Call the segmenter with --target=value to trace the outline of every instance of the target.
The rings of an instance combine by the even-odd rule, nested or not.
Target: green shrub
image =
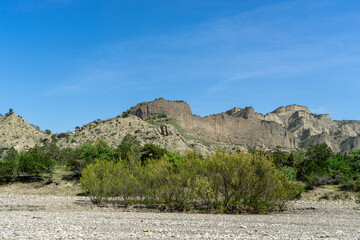
[[[167,118],[167,114],[165,113],[159,113],[157,117],[160,118]]]
[[[113,187],[114,176],[113,171],[114,173],[114,163],[109,161],[104,160],[100,160],[94,164],[90,164],[83,170],[81,179],[80,180],[84,189],[90,193],[91,199],[94,203],[102,203],[104,199],[105,201],[110,195],[111,197],[114,190]]]
[[[4,178],[11,179],[17,176],[18,174],[18,165],[19,155],[17,151],[17,150],[12,147],[8,150],[6,152],[4,156],[2,161],[0,161],[0,177]]]
[[[348,161],[351,168],[353,172],[355,172],[359,173],[360,171],[360,149],[354,149],[349,152],[350,153],[346,156],[346,160]]]
[[[141,156],[140,158],[143,165],[145,165],[147,161],[151,159],[154,160],[162,158],[167,152],[167,150],[153,144],[149,143],[150,144],[145,144],[141,149]]]
[[[138,158],[140,158],[140,150],[141,148],[140,143],[135,137],[130,134],[127,134],[123,139],[119,146],[117,147],[116,152],[116,158],[126,159],[128,158],[128,154],[131,150],[137,157]],[[131,149],[132,147],[132,151]]]
[[[297,177],[297,172],[299,171],[295,168],[287,166],[284,166],[279,169],[287,176],[289,180],[294,181],[296,181]]]
[[[19,154],[13,147],[9,149],[5,154],[2,161],[0,161],[0,178],[2,178],[5,180],[10,180],[15,178],[18,174],[18,166]]]
[[[45,152],[44,152],[42,148],[36,146],[28,151],[21,154],[20,153],[19,162],[19,172],[30,175],[34,175],[37,176],[41,174],[42,173],[51,173],[53,169],[56,162],[50,155]]]
[[[101,159],[110,161],[111,160],[115,160],[115,150],[108,145],[106,141],[99,139],[94,144],[90,141],[87,141],[75,150],[75,152],[71,154],[70,158],[68,158],[67,162],[67,166],[72,170],[77,173],[79,173],[88,165],[95,162],[97,159]]]
[[[195,152],[189,151],[184,157],[180,158],[173,154],[164,155],[158,159],[148,159],[145,165],[138,159],[132,158],[125,160],[119,159],[116,163],[103,160],[98,161],[94,164],[89,165],[83,170],[81,181],[84,189],[90,193],[92,200],[99,204],[110,197],[117,197],[128,203],[135,199],[152,202],[165,203],[172,209],[184,210],[199,203],[218,212],[237,212],[238,206],[246,206],[253,211],[259,212],[272,210],[276,207],[282,207],[284,203],[299,194],[300,188],[288,180],[284,174],[276,169],[272,161],[267,155],[255,153],[251,154],[237,153],[231,154],[217,149],[216,154],[208,156],[204,161]]]

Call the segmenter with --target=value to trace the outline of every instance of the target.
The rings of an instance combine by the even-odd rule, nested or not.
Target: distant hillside
[[[141,103],[130,109],[131,114],[139,117],[144,120],[148,119],[159,114],[165,113],[168,117],[174,119],[181,127],[190,132],[214,141],[234,144],[243,146],[256,147],[264,149],[272,149],[278,147],[288,149],[301,148],[321,143],[326,143],[336,152],[347,152],[355,148],[360,148],[360,121],[333,121],[328,114],[319,115],[311,113],[307,107],[296,105],[291,105],[284,107],[280,107],[270,113],[263,115],[255,112],[251,106],[243,109],[239,108],[234,108],[226,112],[215,115],[210,115],[203,118],[192,114],[190,107],[186,102],[178,101],[168,101],[161,98],[154,101]]]
[[[253,108],[246,108],[232,115],[228,113],[222,113],[215,115],[210,115],[206,117],[194,116],[189,106],[186,102],[179,102],[167,101],[161,98],[151,102],[141,103],[130,109],[131,113],[145,120],[158,115],[165,113],[169,119],[173,119],[182,128],[190,134],[196,135],[212,141],[243,146],[270,148],[274,148],[278,146],[289,149],[293,149],[297,147],[298,141],[292,133],[275,122],[259,120],[256,115]]]
[[[33,148],[36,144],[40,144],[45,141],[49,141],[50,137],[49,135],[37,129],[26,121],[26,120],[20,117],[15,113],[13,113],[7,116],[0,116],[0,149],[6,150],[7,149],[13,147],[18,150]]]
[[[79,146],[88,140],[95,141],[98,139],[103,139],[109,143],[113,147],[118,146],[127,134],[131,134],[143,145],[147,143],[152,143],[176,152],[184,153],[188,149],[194,149],[202,154],[213,152],[217,147],[213,144],[207,144],[195,138],[190,139],[181,134],[181,129],[177,129],[177,123],[170,121],[165,123],[161,123],[161,120],[167,121],[165,118],[159,118],[160,122],[152,124],[137,117],[132,115],[125,117],[120,116],[103,121],[95,121],[85,125],[70,133],[65,133],[57,135],[56,140],[57,144],[62,147],[75,147]]]
[[[326,143],[336,152],[347,152],[355,148],[360,148],[360,121],[333,121],[328,114],[319,115],[311,113],[307,107],[296,105],[291,105],[278,108],[272,112],[265,115],[257,113],[252,107],[240,108],[236,107],[225,112],[204,117],[193,115],[189,105],[183,101],[170,101],[160,98],[153,101],[140,103],[130,109],[119,116],[103,121],[95,121],[78,128],[74,132],[54,135],[48,135],[38,130],[14,113],[9,116],[0,116],[0,148],[6,149],[13,146],[19,149],[26,149],[42,142],[55,142],[62,147],[77,147],[89,140],[94,141],[98,139],[105,139],[111,146],[116,147],[127,134],[134,135],[142,144],[153,143],[173,151],[183,153],[188,149],[194,149],[202,154],[213,152],[218,147],[230,150],[256,148],[264,150],[279,149],[290,151],[321,143]]]

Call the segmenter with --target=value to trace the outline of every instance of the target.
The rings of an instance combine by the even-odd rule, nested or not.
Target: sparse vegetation
[[[116,140],[110,140],[111,146],[105,141],[86,142],[74,149],[68,148],[60,149],[55,143],[64,142],[73,143],[71,146],[81,143],[86,135],[86,125],[81,132],[51,135],[51,131],[37,132],[39,145],[24,151],[18,152],[12,148],[1,152],[0,169],[0,179],[7,182],[30,177],[51,177],[54,167],[60,166],[72,171],[77,180],[82,176],[82,183],[94,202],[99,203],[115,199],[126,204],[138,202],[164,204],[167,209],[185,211],[194,209],[212,212],[236,213],[243,211],[266,212],[282,206],[287,201],[300,193],[302,189],[294,182],[302,182],[307,189],[326,184],[337,184],[345,194],[329,194],[316,197],[323,199],[348,199],[347,191],[359,192],[360,188],[360,150],[354,150],[347,154],[336,154],[325,144],[316,145],[303,150],[290,153],[281,152],[281,147],[277,147],[277,152],[267,153],[252,149],[247,153],[241,152],[229,153],[219,149],[215,154],[201,157],[194,151],[183,155],[169,151],[153,144],[146,144],[142,146],[136,138],[140,136],[147,143],[158,137],[153,131],[161,128],[146,128],[147,124],[138,125],[126,120],[126,124],[120,122],[119,124],[137,134],[136,136],[128,135],[123,138],[121,144],[116,148],[111,147]],[[205,146],[211,145],[206,139],[191,133],[181,127],[175,119],[169,118],[164,112],[153,116],[145,121],[156,126],[173,125],[184,139],[202,141]],[[102,123],[94,121],[90,127],[93,134],[102,134],[108,136],[123,136],[117,130],[104,128]],[[17,133],[13,138],[18,139],[22,136]],[[189,143],[195,146],[195,141]]]
[[[4,115],[7,117],[13,114],[14,112],[12,108],[9,108],[9,111]]]
[[[131,110],[129,109],[130,110],[124,111],[121,115],[121,117],[126,118],[131,114]]]
[[[40,131],[40,127],[36,125],[32,124],[29,125],[33,126],[36,130]]]

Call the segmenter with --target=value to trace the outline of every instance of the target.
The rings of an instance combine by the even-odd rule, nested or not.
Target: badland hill
[[[87,141],[95,141],[99,139],[104,139],[113,147],[117,146],[128,133],[135,136],[141,144],[152,143],[173,151],[183,153],[188,149],[194,149],[202,154],[213,152],[218,147],[232,150],[254,148],[265,150],[280,149],[287,151],[303,148],[321,143],[326,143],[336,152],[347,152],[355,148],[360,148],[360,121],[335,121],[327,114],[318,115],[310,112],[306,106],[292,105],[278,108],[272,112],[265,115],[256,113],[253,107],[235,108],[222,113],[201,117],[193,114],[189,105],[183,101],[170,101],[160,98],[153,101],[140,103],[118,116],[102,121],[98,120],[77,128],[71,133],[47,134],[37,129],[15,113],[0,117],[0,149],[7,149],[11,147],[18,149],[27,149],[36,145],[54,141],[58,146],[75,148]]]

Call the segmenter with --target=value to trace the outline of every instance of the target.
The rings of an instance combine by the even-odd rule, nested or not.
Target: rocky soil
[[[42,140],[51,138],[50,136],[41,131],[37,130],[34,126],[30,125],[26,120],[19,116],[15,113],[8,116],[0,116],[0,150],[3,149],[5,150],[13,147],[18,150],[28,149],[35,146],[36,144],[40,144]]]
[[[0,239],[360,239],[360,205],[352,202],[306,201],[298,201],[290,203],[286,212],[261,215],[224,215],[202,214],[174,213],[140,212],[126,211],[120,208],[102,208],[92,205],[87,197],[69,196],[16,195],[0,193]]]

